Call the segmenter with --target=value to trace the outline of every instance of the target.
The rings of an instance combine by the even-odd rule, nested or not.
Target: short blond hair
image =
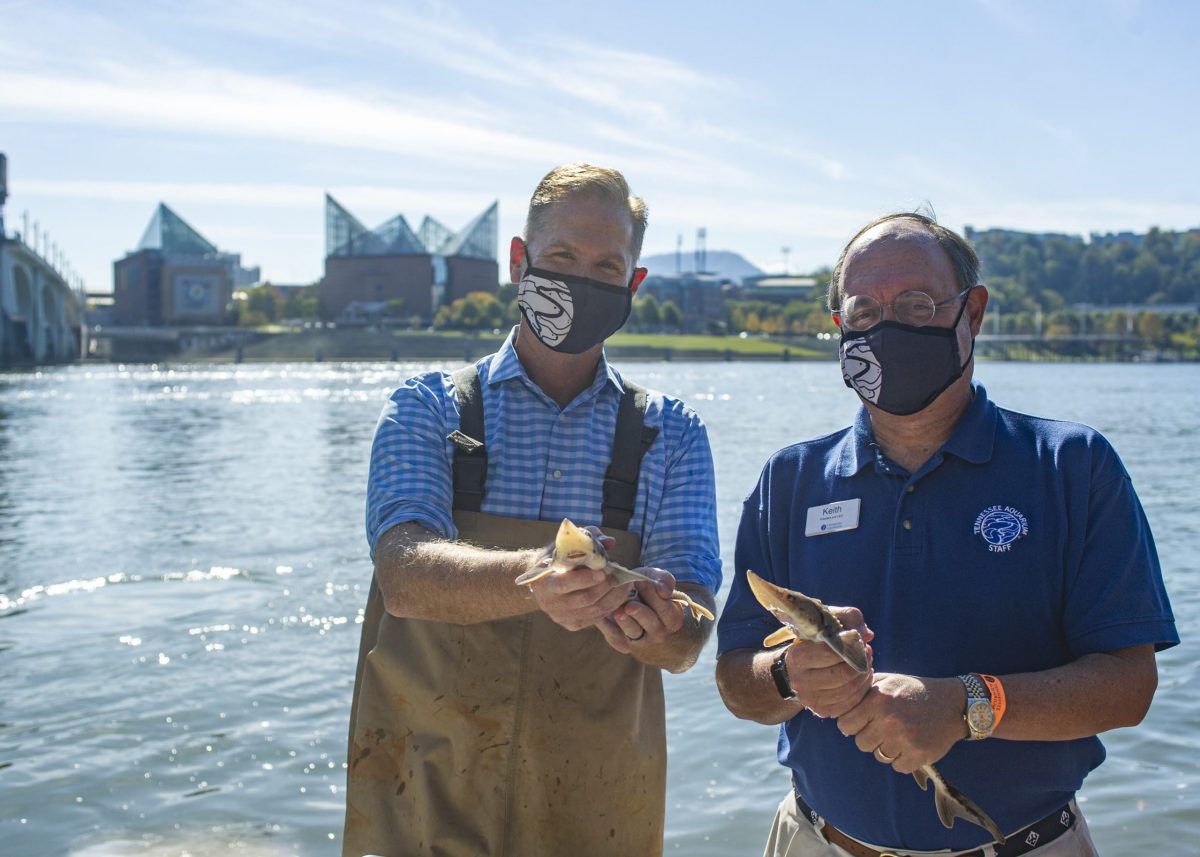
[[[586,195],[611,202],[626,209],[631,217],[633,242],[632,246],[634,262],[640,257],[649,212],[643,200],[632,194],[624,176],[618,170],[582,163],[574,163],[553,168],[539,183],[530,201],[524,233],[527,242],[542,224],[549,208],[553,203],[577,195]]]

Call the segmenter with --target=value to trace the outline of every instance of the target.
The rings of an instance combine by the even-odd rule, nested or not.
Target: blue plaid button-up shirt
[[[568,518],[581,525],[601,523],[602,482],[609,463],[618,406],[623,387],[619,374],[602,355],[593,384],[562,409],[526,375],[513,346],[515,328],[498,352],[477,362],[483,394],[489,475],[481,511],[500,516],[549,521]],[[702,584],[716,594],[721,578],[715,507],[715,477],[706,428],[696,413],[676,399],[651,391],[645,421],[659,430],[642,463],[630,530],[642,536],[642,565],[668,569],[679,581]],[[383,532],[402,522],[416,522],[448,539],[458,538],[452,517],[452,445],[446,436],[459,426],[459,405],[451,377],[442,371],[412,377],[393,393],[382,412],[373,443],[367,495],[366,528],[371,553]]]

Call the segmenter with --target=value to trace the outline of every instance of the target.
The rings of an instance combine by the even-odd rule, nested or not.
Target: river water
[[[359,627],[371,572],[361,522],[370,439],[382,403],[401,379],[434,364],[321,364],[90,366],[0,375],[0,853],[7,855],[318,855],[338,853],[344,794],[344,749]],[[1110,759],[1087,780],[1081,800],[1103,854],[1200,855],[1200,693],[1193,645],[1200,631],[1200,488],[1197,483],[1200,365],[983,363],[976,372],[997,402],[1020,410],[1089,423],[1112,439],[1132,475],[1153,526],[1183,643],[1159,656],[1159,693],[1144,724],[1105,735]],[[712,643],[693,671],[666,679],[670,757],[666,852],[687,855],[758,855],[788,778],[774,761],[775,729],[737,721],[724,709],[714,688]],[[709,424],[716,464],[721,537],[728,578],[740,505],[768,455],[782,445],[845,425],[857,405],[832,363],[676,363],[634,363],[624,367],[639,382],[684,397]]]

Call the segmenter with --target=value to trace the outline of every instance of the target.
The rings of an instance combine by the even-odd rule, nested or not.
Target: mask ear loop
[[[528,271],[532,266],[532,261],[530,252],[527,243],[524,239],[520,239],[520,242],[523,249],[523,256],[522,261],[524,262],[526,270],[522,275],[522,279],[528,275]]]
[[[952,329],[956,330],[959,323],[968,305],[970,293],[977,286],[972,286],[967,291],[962,305],[957,315]],[[971,347],[967,357],[959,367],[960,376],[967,365],[972,361],[976,341],[976,337],[973,333],[971,339]]]

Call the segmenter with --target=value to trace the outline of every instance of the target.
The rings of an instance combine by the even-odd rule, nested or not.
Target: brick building
[[[234,288],[257,282],[260,270],[242,268],[240,254],[219,251],[213,244],[164,204],[160,203],[135,250],[114,263],[114,286],[112,319],[114,324],[151,326],[197,324],[224,324]]]
[[[500,283],[497,255],[497,202],[493,204],[457,233],[427,215],[415,232],[401,214],[370,231],[327,193],[326,198],[326,252],[324,277],[318,287],[319,312],[324,319],[346,318],[349,307],[401,301],[399,315],[430,320],[439,307],[474,291],[496,292]]]

